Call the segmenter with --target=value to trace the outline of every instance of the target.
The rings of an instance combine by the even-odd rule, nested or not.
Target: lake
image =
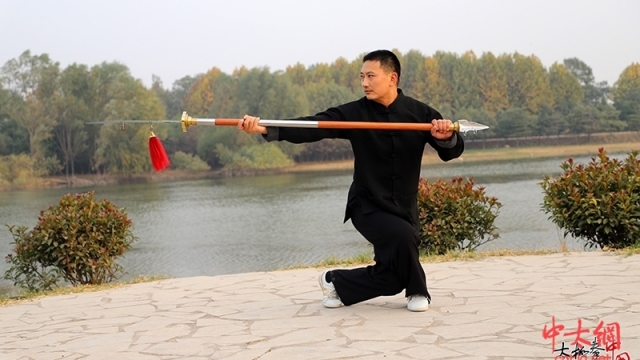
[[[370,251],[370,247],[349,222],[342,224],[347,193],[351,180],[351,172],[326,172],[320,173],[290,174],[159,183],[131,184],[85,188],[29,190],[0,193],[0,224],[24,225],[31,228],[36,224],[39,211],[56,204],[64,194],[94,190],[96,198],[107,198],[117,206],[125,208],[134,225],[133,232],[139,239],[119,262],[128,273],[126,278],[141,275],[165,275],[175,277],[209,275],[272,270],[289,266],[313,264],[332,256],[347,257]],[[569,249],[582,250],[583,244],[573,238],[563,239],[562,234],[541,210],[543,195],[539,184],[546,174],[559,174],[563,158],[553,159],[482,163],[466,163],[459,161],[422,168],[422,176],[430,179],[463,176],[474,177],[477,186],[484,186],[487,194],[498,197],[503,206],[496,221],[500,234],[500,238],[485,245],[481,249],[558,249],[564,241]],[[4,226],[0,231],[0,256],[12,252],[12,236]],[[0,260],[0,275],[9,267],[5,262]],[[589,157],[577,157],[577,162],[589,162]]]

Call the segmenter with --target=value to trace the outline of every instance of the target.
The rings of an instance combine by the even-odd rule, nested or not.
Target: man
[[[411,311],[427,311],[431,299],[427,289],[425,274],[419,260],[419,224],[417,204],[417,195],[422,156],[427,143],[435,149],[442,160],[447,161],[460,156],[464,148],[463,140],[458,134],[450,130],[451,120],[444,120],[437,111],[423,103],[404,95],[398,87],[401,72],[399,60],[391,51],[379,50],[367,54],[363,59],[360,77],[365,96],[361,99],[331,108],[314,116],[303,117],[298,120],[320,120],[428,123],[434,124],[430,132],[291,128],[287,127],[263,127],[258,124],[259,118],[246,115],[238,124],[238,128],[246,132],[263,134],[267,141],[288,141],[294,143],[312,142],[327,138],[341,138],[350,140],[354,154],[354,176],[349,192],[344,222],[351,219],[354,226],[373,246],[375,264],[363,268],[327,271],[320,275],[319,281],[324,295],[322,303],[325,307],[333,308],[350,305],[380,296],[391,296],[399,293],[404,289],[408,301],[407,308]]]

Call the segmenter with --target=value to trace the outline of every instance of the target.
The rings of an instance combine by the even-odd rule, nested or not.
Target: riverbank
[[[531,147],[478,149],[466,150],[460,158],[451,161],[473,163],[507,161],[531,159],[558,158],[558,164],[570,157],[596,155],[601,146],[610,154],[628,153],[634,150],[640,151],[640,142],[624,142],[620,143],[599,143],[575,145]],[[57,176],[40,179],[33,179],[30,183],[12,187],[6,186],[0,186],[0,191],[21,190],[40,188],[66,188],[85,187],[131,183],[164,182],[218,178],[227,177],[231,175],[221,170],[202,172],[190,172],[169,169],[162,172],[131,175],[109,175],[99,174],[77,175],[71,178],[63,176]],[[239,174],[233,174],[233,176],[250,176],[286,173],[303,173],[349,171],[353,169],[353,160],[315,163],[303,163],[284,168],[267,170],[251,171]],[[443,163],[429,148],[423,158],[423,165],[432,165]]]
[[[559,158],[559,163],[570,157],[596,155],[600,147],[604,148],[608,154],[621,153],[628,153],[634,150],[640,151],[640,142],[626,142],[622,143],[600,143],[576,145],[570,145],[547,147],[496,148],[479,150],[475,149],[471,150],[466,150],[460,158],[452,160],[451,162],[463,162],[474,163],[500,161],[508,161],[530,159]],[[314,172],[348,170],[353,168],[353,160],[321,163],[305,163],[282,169],[283,172]],[[443,162],[437,157],[433,151],[428,151],[423,158],[422,165],[428,165],[439,164]]]

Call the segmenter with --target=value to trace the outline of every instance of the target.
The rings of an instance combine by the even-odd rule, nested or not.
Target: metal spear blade
[[[119,124],[121,131],[125,131],[125,124],[132,123],[142,123],[149,124],[153,130],[153,123],[180,123],[182,120],[172,120],[164,119],[162,120],[110,120],[100,121],[88,122],[85,124]]]
[[[484,130],[489,128],[490,127],[476,122],[470,121],[463,119],[457,121],[459,125],[459,132],[461,133],[465,133],[469,131],[473,131],[475,132],[480,130]]]

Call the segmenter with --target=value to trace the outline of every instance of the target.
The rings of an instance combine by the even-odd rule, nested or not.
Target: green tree
[[[584,95],[583,99],[586,104],[594,104],[606,103],[607,97],[610,89],[606,81],[598,83],[596,83],[592,70],[586,63],[577,58],[564,59],[564,65],[570,73],[571,73],[575,76],[582,87]]]
[[[29,153],[28,143],[28,134],[24,128],[20,128],[15,120],[10,117],[9,112],[9,101],[11,96],[10,92],[2,88],[1,83],[0,84],[0,156],[12,154]]]
[[[451,93],[446,81],[442,76],[439,60],[435,57],[427,57],[425,60],[425,92],[425,101],[438,109],[445,105],[451,103]]]
[[[568,131],[569,129],[569,125],[564,114],[557,110],[547,105],[540,106],[537,116],[537,120],[534,124],[534,130],[533,128],[534,135],[541,136],[558,136]]]
[[[438,94],[439,101],[438,104],[438,108],[447,105],[454,108],[456,94],[454,88],[454,77],[455,65],[457,61],[457,54],[438,51],[432,56],[436,61],[438,74],[434,85],[438,85],[441,87],[437,90],[435,90]],[[429,92],[432,97],[433,90],[431,90],[431,86],[429,86]],[[431,70],[429,65],[433,66],[433,64],[428,64],[426,69]]]
[[[616,108],[620,113],[620,119],[628,123],[631,130],[640,130],[640,63],[633,63],[625,68],[614,85],[612,92],[612,97]]]
[[[453,104],[453,109],[472,108],[478,108],[482,106],[477,71],[477,59],[474,52],[470,51],[465,53],[454,62],[452,78]]]
[[[498,113],[496,120],[497,120],[497,125],[496,134],[501,137],[508,138],[530,136],[533,132],[533,125],[537,118],[524,109],[520,108],[511,108]]]
[[[238,113],[249,114],[266,118],[280,119],[289,117],[293,117],[305,112],[306,108],[306,102],[304,105],[299,102],[302,94],[295,94],[293,85],[287,76],[280,74],[272,74],[268,68],[254,68],[239,77],[238,82],[238,88],[236,96],[237,102],[236,110]]]
[[[318,142],[296,145],[295,159],[305,161],[325,161],[349,158],[352,156],[351,148],[348,140],[326,139]],[[317,113],[334,106],[355,100],[356,96],[346,87],[333,83],[319,83],[317,84],[311,84],[306,87],[306,93],[309,100],[309,107],[312,113]]]
[[[77,69],[71,72],[75,76],[69,76],[74,81],[70,81],[69,88],[74,89],[71,93],[78,103],[86,105],[87,116],[83,118],[83,122],[92,121],[101,121],[115,118],[108,111],[109,104],[122,95],[128,81],[133,81],[127,67],[118,63],[105,63],[91,67],[88,74],[88,79],[85,85],[81,69]],[[86,150],[80,152],[75,156],[74,167],[74,172],[87,173],[96,170],[95,157],[98,139],[102,126],[88,125],[82,129],[86,134]],[[83,111],[76,111],[76,119],[79,119]],[[79,143],[78,138],[71,143]],[[73,122],[73,118],[68,120]]]
[[[61,73],[60,80],[60,95],[58,99],[56,116],[57,120],[57,124],[53,130],[54,138],[62,157],[66,176],[75,176],[75,161],[77,156],[88,149],[86,127],[84,123],[89,118],[91,113],[90,108],[92,102],[91,97],[91,87],[88,67],[84,65],[71,64]]]
[[[303,64],[299,63],[299,62],[294,65],[286,66],[285,73],[290,79],[293,84],[303,87],[310,83],[310,73]]]
[[[165,112],[168,119],[180,119],[182,113],[186,107],[185,102],[188,92],[193,86],[197,79],[191,76],[186,76],[173,82],[172,89],[164,89],[162,79],[156,75],[152,75],[152,84],[151,89],[163,103],[165,107]]]
[[[572,73],[568,71],[566,67],[555,62],[549,69],[549,85],[555,105],[555,107],[561,111],[566,112],[577,104],[582,102],[584,97],[583,89],[577,79]]]
[[[231,151],[235,151],[241,147],[241,144],[258,144],[258,137],[245,134],[240,132],[236,129],[229,127],[208,127],[199,129],[196,140],[196,155],[204,161],[211,167],[216,169],[221,168],[224,164],[220,161],[217,146],[222,145]],[[192,133],[191,130],[187,133]]]
[[[363,64],[363,59],[366,53],[362,53],[356,58],[352,61],[351,61],[349,65],[350,69],[349,76],[350,81],[346,84],[340,84],[347,87],[352,93],[356,94],[358,98],[363,96],[361,83],[359,75]]]
[[[187,104],[189,91],[196,82],[197,78],[189,76],[186,76],[175,81],[170,90],[164,89],[159,77],[152,87],[152,89],[164,104],[167,118],[177,120],[181,118],[183,111],[188,110]],[[179,151],[189,154],[195,154],[197,146],[197,134],[200,129],[196,127],[191,129],[186,133],[183,132],[180,126],[172,126],[167,128],[167,136],[163,142],[167,153],[173,154]],[[215,95],[213,108],[218,97]],[[234,96],[230,93],[228,97]],[[220,87],[216,85],[215,89]]]
[[[237,95],[239,108],[237,113],[242,114],[250,114],[259,116],[264,119],[288,119],[298,117],[309,113],[308,99],[303,89],[292,84],[289,78],[283,74],[279,73],[273,74],[269,73],[268,69],[254,69],[238,79],[238,91]],[[295,144],[284,142],[279,142],[276,144],[288,157],[292,158],[300,152],[304,148]]]
[[[333,72],[331,66],[323,63],[319,63],[309,67],[310,79],[310,83],[330,82],[334,82],[333,76]]]
[[[530,114],[536,114],[539,108],[543,105],[553,106],[553,100],[549,86],[549,80],[546,72],[542,64],[538,58],[534,56],[526,56],[516,53],[511,56],[512,63],[506,64],[509,68],[508,76],[510,100],[510,106],[526,109]]]
[[[567,115],[567,119],[570,130],[572,133],[581,134],[589,134],[600,131],[600,112],[597,107],[591,104],[579,104]]]
[[[600,130],[605,131],[614,132],[626,130],[628,123],[624,121],[620,120],[620,112],[613,105],[606,103],[601,103],[596,106],[600,114]]]
[[[411,50],[403,56],[404,62],[402,65],[402,72],[400,81],[400,87],[404,89],[405,93],[421,101],[425,101],[427,96],[426,85],[426,77],[427,77],[425,65],[425,56],[417,50]]]
[[[215,96],[214,91],[217,79],[223,75],[222,71],[216,67],[214,67],[205,74],[197,77],[196,79],[190,88],[186,97],[185,107],[189,113],[193,116],[201,117],[207,114],[211,108],[215,100]]]
[[[468,108],[479,108],[482,106],[483,98],[482,92],[480,87],[481,83],[478,73],[479,63],[477,58],[473,52],[469,51],[460,56],[454,53],[441,52],[439,51],[432,56],[435,61],[428,59],[425,65],[428,74],[429,80],[433,85],[429,85],[427,92],[429,97],[438,100],[431,103],[440,108],[450,107],[454,110]],[[430,74],[437,69],[438,75]],[[482,83],[484,87],[487,83]]]
[[[238,76],[230,76],[224,73],[216,80],[213,90],[214,99],[206,115],[213,118],[223,118],[221,117],[237,118],[243,115],[239,112],[238,105]]]
[[[252,69],[246,74],[240,77],[238,81],[237,102],[238,106],[236,110],[239,113],[253,114],[263,118],[282,119],[295,117],[308,112],[308,102],[305,94],[300,87],[293,85],[288,77],[282,74],[271,74],[267,68],[261,69]]]
[[[357,97],[346,87],[333,83],[319,83],[315,84],[311,84],[305,88],[309,105],[310,113],[317,113],[325,110],[331,107],[355,100]]]
[[[29,140],[29,151],[32,157],[44,158],[48,155],[43,145],[46,140],[52,136],[51,130],[55,124],[53,107],[55,94],[58,87],[57,83],[60,71],[59,64],[51,61],[47,54],[33,55],[27,50],[21,54],[18,58],[10,60],[0,70],[1,80],[5,88],[10,92],[10,96],[5,100],[7,105],[7,113],[20,127],[26,130]]]
[[[349,85],[351,81],[356,74],[352,73],[349,61],[342,57],[338,57],[330,66],[332,70],[333,76],[333,83],[340,85],[345,87]]]
[[[150,170],[149,154],[147,147],[149,132],[149,126],[132,126],[126,131],[121,131],[117,126],[101,126],[95,157],[95,168],[114,173],[133,174]],[[153,91],[147,89],[138,81],[129,76],[121,78],[119,83],[110,84],[118,89],[112,93],[113,97],[101,112],[109,119],[113,120],[120,119],[132,119],[151,120],[164,118],[164,106]],[[161,138],[165,136],[166,127],[158,127],[153,129],[155,134]]]
[[[29,153],[28,140],[28,134],[24,128],[20,128],[15,120],[8,118],[0,119],[0,156],[5,155],[14,154]]]
[[[502,67],[498,59],[490,52],[482,55],[478,61],[478,85],[484,109],[491,114],[495,116],[498,112],[506,109],[509,105],[509,95],[506,69]]]

